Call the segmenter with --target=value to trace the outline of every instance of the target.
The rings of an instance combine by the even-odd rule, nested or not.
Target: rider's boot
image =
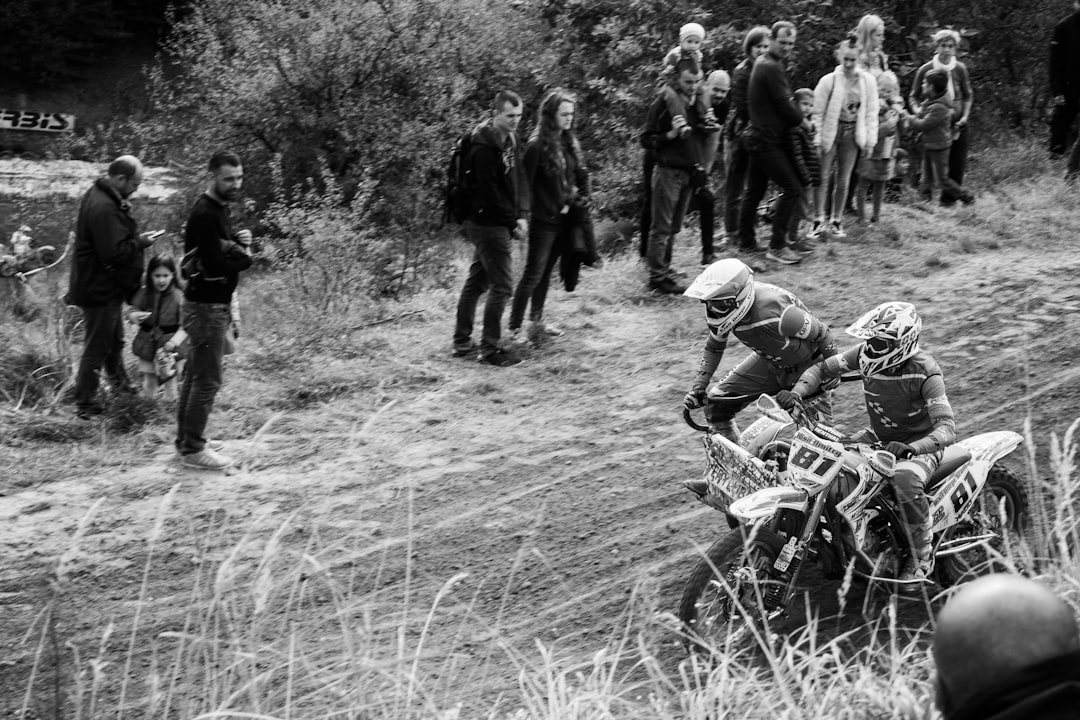
[[[736,422],[732,419],[716,421],[710,421],[710,433],[718,434],[729,440],[736,445],[740,445],[740,432]]]
[[[905,503],[901,505],[911,543],[912,553],[900,574],[899,581],[903,583],[919,584],[933,582],[930,576],[934,565],[931,528],[928,516],[928,502],[924,494],[920,498],[921,502]]]

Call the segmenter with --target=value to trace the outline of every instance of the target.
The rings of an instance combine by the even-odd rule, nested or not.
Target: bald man
[[[149,234],[138,234],[128,199],[139,187],[143,179],[143,166],[136,156],[126,155],[117,158],[109,165],[106,176],[97,180],[84,196],[79,209],[67,302],[83,309],[85,344],[76,377],[74,394],[78,417],[85,419],[101,413],[102,407],[96,398],[99,383],[98,374],[103,369],[114,389],[131,392],[122,357],[124,333],[121,317],[122,302],[129,300],[139,288],[144,267],[143,250],[155,241]]]
[[[946,720],[1080,718],[1080,634],[1073,609],[1044,586],[1017,575],[990,575],[964,586],[939,613],[933,641],[933,653],[937,667],[935,702]]]

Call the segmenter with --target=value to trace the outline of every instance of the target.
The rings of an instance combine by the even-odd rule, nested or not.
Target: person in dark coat
[[[96,398],[99,382],[98,371],[104,371],[111,385],[119,391],[133,391],[123,364],[124,329],[121,311],[124,302],[130,300],[139,287],[144,265],[143,250],[155,241],[149,233],[138,234],[128,199],[139,187],[143,178],[143,166],[135,156],[126,155],[117,158],[109,165],[106,176],[97,180],[83,198],[78,215],[67,302],[82,308],[85,331],[85,344],[75,381],[74,396],[78,417],[85,419],[101,413],[103,408]]]
[[[1050,138],[1050,152],[1060,157],[1066,152],[1070,128],[1080,109],[1080,0],[1073,0],[1073,12],[1055,25],[1050,46],[1049,65],[1049,77],[1053,109]]]
[[[961,588],[939,613],[933,641],[933,653],[937,669],[935,681],[935,704],[946,720],[1011,720],[1080,718],[1080,636],[1074,610],[1045,586],[1020,576],[1000,574],[983,577]]]

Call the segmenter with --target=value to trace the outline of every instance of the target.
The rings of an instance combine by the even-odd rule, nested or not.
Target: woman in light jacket
[[[860,155],[867,153],[876,145],[878,129],[878,93],[875,78],[868,72],[858,67],[859,47],[854,37],[849,37],[838,45],[836,54],[839,64],[833,72],[821,78],[816,87],[813,120],[816,131],[815,137],[821,153],[822,183],[816,190],[816,218],[809,236],[816,240],[824,231],[834,237],[846,237],[841,218],[853,169]],[[825,227],[825,212],[827,201],[831,206],[829,225]],[[834,181],[830,187],[830,177]]]

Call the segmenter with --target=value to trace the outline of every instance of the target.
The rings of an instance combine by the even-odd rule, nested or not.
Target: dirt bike
[[[679,613],[692,650],[708,649],[710,640],[719,645],[731,631],[781,615],[795,596],[798,577],[808,561],[817,563],[828,580],[842,578],[849,571],[868,580],[895,583],[912,550],[890,480],[896,459],[878,444],[852,442],[809,410],[794,417],[765,394],[756,401],[760,417],[742,433],[738,445],[715,433],[704,438],[710,461],[704,480],[684,483],[705,503],[724,512],[735,527],[714,543],[698,561],[684,588]],[[991,570],[1008,545],[1020,539],[1027,507],[1025,489],[1015,473],[997,462],[1019,445],[1023,437],[1011,431],[994,431],[963,439],[944,450],[944,457],[927,483],[935,558],[934,578],[944,587]],[[683,412],[690,425],[704,429]]]

